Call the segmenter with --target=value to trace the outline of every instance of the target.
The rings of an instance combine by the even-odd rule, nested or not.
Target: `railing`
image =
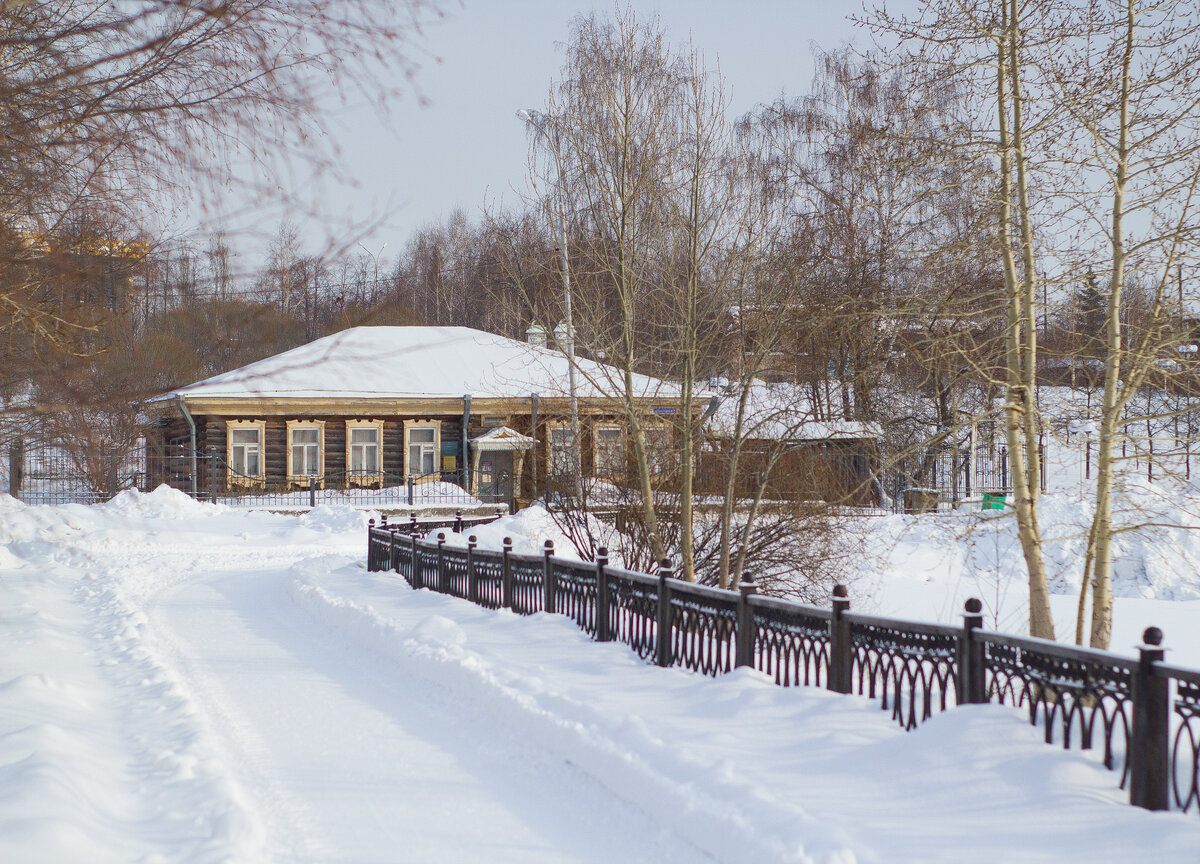
[[[487,608],[507,608],[525,615],[548,610],[567,615],[597,641],[619,641],[660,666],[679,666],[712,677],[745,665],[760,670],[782,686],[817,686],[876,699],[904,729],[913,729],[934,715],[957,705],[989,702],[1025,709],[1032,724],[1042,727],[1046,742],[1069,748],[1100,750],[1104,765],[1117,772],[1133,804],[1153,810],[1175,809],[1200,813],[1200,672],[1163,664],[1162,633],[1156,628],[1147,628],[1138,659],[984,630],[980,601],[967,600],[962,627],[926,624],[852,613],[845,586],[835,586],[830,610],[759,595],[752,581],[743,582],[735,592],[700,586],[673,578],[670,562],[665,560],[655,576],[609,567],[607,552],[600,548],[594,565],[556,558],[549,540],[540,555],[516,554],[508,537],[500,551],[482,550],[472,534],[465,549],[446,547],[444,531],[434,540],[421,539],[407,522],[373,525],[368,533],[368,567],[373,570],[396,570],[412,585],[462,597]],[[441,527],[427,520],[416,527],[431,531]]]

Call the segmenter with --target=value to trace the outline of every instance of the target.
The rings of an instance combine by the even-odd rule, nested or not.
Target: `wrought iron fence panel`
[[[446,546],[443,542],[441,550],[446,592],[458,598],[467,599],[467,573],[468,557],[466,548]]]
[[[414,588],[427,588],[436,590],[438,586],[438,557],[437,546],[426,541],[414,538],[413,547],[415,551],[414,574],[414,579],[412,583]]]
[[[392,569],[401,575],[410,585],[414,585],[415,574],[413,565],[414,561],[414,556],[412,552],[415,538],[399,535],[394,535],[394,542],[392,561]]]
[[[509,554],[509,561],[513,593],[512,609],[519,614],[533,614],[543,610],[545,597],[544,580],[544,558],[540,556]]]
[[[606,569],[609,604],[609,631],[615,639],[627,645],[643,659],[653,656],[656,650],[656,631],[658,600],[658,579],[629,571]]]
[[[596,571],[593,565],[564,561],[555,559],[552,564],[555,581],[555,607],[554,611],[568,616],[583,630],[593,637],[596,632]]]
[[[1176,725],[1171,744],[1169,773],[1173,800],[1176,807],[1188,813],[1193,807],[1200,813],[1200,673],[1190,670],[1169,667],[1168,671],[1176,681],[1176,692],[1171,705],[1173,721]]]
[[[1115,771],[1118,757],[1121,761],[1121,786],[1125,785],[1129,772],[1129,743],[1131,738],[1132,672],[1137,662],[1103,652],[1060,645],[1055,643],[987,632],[979,634],[984,646],[989,701],[1028,709],[1031,724],[1043,726],[1045,742],[1050,745],[1060,738],[1063,748],[1094,749],[1098,732],[1104,749],[1103,763]]]
[[[733,664],[733,641],[737,625],[738,609],[737,596],[731,593],[670,579],[671,633],[672,656],[674,664],[712,676],[731,671]]]
[[[368,533],[368,559],[367,566],[369,571],[377,571],[392,569],[391,559],[392,539],[390,532],[372,527]]]
[[[503,559],[500,554],[476,549],[473,555],[473,563],[475,578],[476,601],[479,605],[489,609],[500,609],[503,604]]]
[[[958,667],[958,629],[852,614],[846,614],[850,629],[852,659],[851,674],[857,693],[879,699],[883,710],[891,709],[893,718],[906,730],[910,730],[931,717],[934,712],[947,710],[950,693],[956,694]]]
[[[756,669],[774,677],[775,682],[782,686],[826,686],[830,657],[830,611],[765,597],[755,597],[750,601],[754,612],[754,643],[753,664]]]

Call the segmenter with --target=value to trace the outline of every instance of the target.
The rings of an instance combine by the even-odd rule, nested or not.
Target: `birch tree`
[[[1030,54],[1044,32],[1045,8],[1025,0],[930,0],[915,19],[898,18],[877,10],[869,22],[877,29],[910,45],[909,61],[932,78],[961,89],[968,99],[973,125],[966,131],[967,149],[995,160],[998,182],[992,203],[997,253],[1004,281],[1004,427],[1008,448],[1015,520],[1028,576],[1030,634],[1036,637],[1054,638],[1038,506],[1041,483],[1039,421],[1035,396],[1038,353],[1036,319],[1040,281],[1045,276],[1038,271],[1031,155],[1037,142],[1053,137],[1059,115],[1054,105],[1029,99]]]
[[[1046,52],[1044,60],[1051,90],[1049,94],[1070,118],[1070,136],[1059,142],[1068,157],[1057,164],[1077,191],[1066,197],[1066,213],[1078,223],[1080,267],[1107,275],[1107,291],[1103,292],[1103,390],[1100,407],[1094,516],[1089,534],[1075,639],[1083,641],[1084,596],[1090,583],[1093,591],[1089,645],[1107,650],[1112,632],[1112,547],[1115,534],[1113,503],[1124,410],[1136,393],[1154,382],[1156,365],[1178,341],[1183,267],[1195,265],[1200,235],[1196,206],[1200,191],[1200,26],[1192,3],[1106,0],[1064,10],[1049,24],[1065,37],[1065,50]],[[1140,333],[1132,340],[1124,327],[1125,289],[1132,278],[1147,287]],[[1175,276],[1181,281],[1179,303],[1175,302]],[[1107,268],[1100,257],[1107,246]]]

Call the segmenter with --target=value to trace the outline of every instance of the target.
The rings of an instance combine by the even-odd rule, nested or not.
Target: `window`
[[[643,428],[643,441],[650,475],[659,475],[668,474],[675,470],[676,460],[676,454],[673,448],[674,442],[671,428],[664,425],[648,425]]]
[[[434,474],[437,470],[437,459],[440,447],[440,423],[436,421],[405,421],[405,473],[410,476],[420,477]]]
[[[507,425],[508,419],[508,415],[483,415],[481,421],[481,425],[485,428],[494,428]]]
[[[617,426],[597,426],[594,433],[594,473],[596,477],[613,478],[623,477],[626,470],[626,456],[624,432],[622,428]]]
[[[574,455],[574,439],[571,428],[565,424],[549,425],[548,430],[549,459],[548,464],[549,472],[552,477],[565,478],[573,475],[572,467]]]
[[[287,471],[288,479],[294,482],[307,481],[311,477],[320,477],[324,474],[323,455],[323,441],[324,421],[303,421],[296,420],[287,422],[288,449],[287,458]]]
[[[264,475],[263,442],[265,435],[265,421],[236,420],[227,422],[227,478],[230,485],[256,485],[261,482]]]
[[[374,484],[382,481],[382,457],[383,425],[382,421],[368,420],[351,420],[346,422],[347,436],[346,464],[347,468],[347,483],[355,485]]]

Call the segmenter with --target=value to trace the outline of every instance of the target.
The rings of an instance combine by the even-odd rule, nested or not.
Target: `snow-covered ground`
[[[1200,848],[1200,817],[1133,809],[1097,756],[1048,747],[1020,713],[988,705],[952,710],[905,734],[871,701],[806,688],[782,689],[746,670],[715,680],[645,665],[620,644],[595,645],[563,617],[524,617],[409,588],[393,574],[365,571],[365,514],[331,506],[297,517],[213,507],[161,489],[96,506],[29,507],[0,496],[0,862],[46,862],[428,862],[432,861],[879,862],[1195,862]],[[535,548],[554,528],[534,512],[488,530],[524,534],[521,542]],[[942,530],[899,521],[898,533]]]
[[[848,528],[866,535],[858,570],[846,573],[854,608],[891,617],[959,623],[966,598],[977,597],[983,602],[987,627],[1017,633],[1028,632],[1028,595],[1025,567],[1011,511],[983,511],[978,499],[961,504],[955,512],[924,516],[886,515],[849,521]],[[1114,543],[1113,588],[1115,599],[1112,650],[1131,655],[1148,625],[1164,630],[1169,661],[1200,668],[1200,456],[1195,457],[1195,483],[1182,457],[1173,462],[1158,451],[1151,481],[1144,458],[1119,461],[1113,520],[1118,532]],[[1094,510],[1095,448],[1084,433],[1048,435],[1046,447],[1047,487],[1038,510],[1058,640],[1073,642],[1088,531]],[[1060,414],[1069,416],[1071,406],[1060,392]]]

